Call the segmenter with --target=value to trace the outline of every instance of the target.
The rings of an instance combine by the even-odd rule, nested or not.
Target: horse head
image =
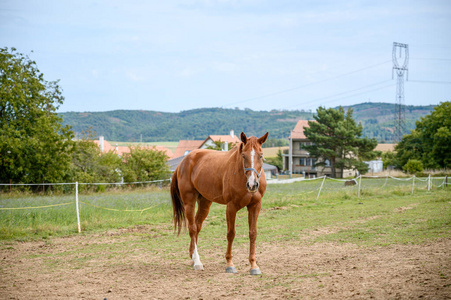
[[[249,192],[254,193],[258,191],[260,180],[261,175],[263,171],[263,158],[262,145],[266,140],[268,136],[268,131],[266,134],[259,138],[253,136],[248,139],[242,131],[240,136],[242,143],[240,144],[239,149],[242,158],[243,170],[245,175],[247,179],[246,183],[246,187]]]

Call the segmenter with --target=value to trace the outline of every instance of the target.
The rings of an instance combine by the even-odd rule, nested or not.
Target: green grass
[[[322,181],[301,182],[289,184],[268,185],[258,223],[258,242],[288,241],[308,243],[323,242],[354,243],[360,245],[388,245],[396,243],[421,243],[428,240],[451,237],[451,194],[449,190],[435,188],[428,192],[424,185],[418,184],[412,196],[411,189],[411,182],[392,181],[385,185],[385,179],[364,179],[362,183],[361,198],[357,197],[357,186],[345,188],[343,182],[335,182],[327,180],[317,201],[317,194]],[[142,235],[142,239],[130,241],[126,240],[114,244],[117,249],[78,249],[88,256],[90,251],[107,251],[112,257],[135,247],[150,247],[154,244],[145,243],[147,239],[158,238],[159,242],[153,251],[168,247],[184,251],[188,242],[188,235],[184,233],[178,238],[174,238],[172,223],[172,206],[168,189],[151,188],[142,190],[128,191],[113,191],[79,195],[82,234],[87,235],[101,231],[129,228],[128,235]],[[19,210],[0,210],[0,239],[5,242],[13,240],[48,239],[52,236],[64,236],[78,234],[74,195],[54,196],[9,196],[0,193],[0,208],[15,207],[44,206],[71,202],[69,205]],[[224,205],[213,204],[199,240],[208,240],[208,244],[201,243],[203,248],[220,248],[225,250],[226,222]],[[237,213],[235,244],[248,243],[247,210],[243,209]],[[132,230],[140,226],[145,226],[145,230]],[[128,212],[124,210],[146,210],[141,212]],[[170,252],[160,254],[170,256]]]

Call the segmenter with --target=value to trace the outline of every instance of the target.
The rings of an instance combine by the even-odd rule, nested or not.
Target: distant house
[[[227,143],[227,144],[224,144],[224,146],[223,150],[228,151],[228,144],[229,143],[232,143],[237,144],[241,142],[240,138],[239,138],[235,135],[233,130],[231,130],[229,135],[210,135],[204,140],[199,148],[201,149],[205,149],[209,147],[214,147],[216,146],[215,142],[218,142]]]
[[[215,141],[216,142],[224,143],[222,150],[228,151],[228,143],[236,143],[234,144],[240,143],[240,139],[234,135],[234,130],[230,130],[230,135],[210,135],[204,140],[180,140],[174,155],[173,154],[173,158],[183,157],[184,156],[193,150],[198,149],[206,149],[210,147],[216,147]]]
[[[114,146],[109,143],[109,142],[105,140],[103,136],[99,136],[99,140],[96,140],[92,141],[96,144],[97,144],[100,149],[101,153],[106,153],[112,151],[122,157],[125,153],[130,153],[130,148],[127,146],[118,146],[118,143]],[[174,156],[172,152],[168,148],[161,146],[143,146],[141,147],[147,149],[152,150],[163,151],[168,157],[170,159]]]
[[[291,174],[296,173],[311,177],[318,177],[326,175],[331,176],[332,172],[329,161],[325,161],[326,165],[323,167],[315,167],[315,164],[321,159],[310,156],[310,153],[304,148],[314,144],[305,136],[304,129],[309,127],[308,120],[299,120],[288,138],[289,142],[289,149],[283,155],[283,163],[284,169],[288,171]],[[344,169],[343,172],[343,177],[349,177],[357,175],[355,170]],[[336,176],[341,176],[338,171]]]
[[[177,148],[174,154],[173,158],[183,157],[184,156],[193,150],[198,149],[199,149],[204,142],[204,140],[180,140],[178,144]]]

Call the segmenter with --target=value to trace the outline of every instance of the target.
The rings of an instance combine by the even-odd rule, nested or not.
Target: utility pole
[[[392,58],[393,60],[392,78],[393,80],[395,70],[397,75],[396,98],[395,108],[394,115],[394,129],[393,142],[397,143],[401,141],[404,133],[405,133],[405,110],[404,87],[404,74],[406,74],[406,80],[408,80],[408,71],[409,51],[408,44],[404,44],[395,42],[393,44]],[[401,60],[402,64],[398,61],[398,57]]]

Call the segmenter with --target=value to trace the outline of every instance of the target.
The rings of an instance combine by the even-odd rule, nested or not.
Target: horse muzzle
[[[259,182],[256,181],[252,186],[249,182],[249,180],[246,184],[247,190],[252,193],[254,193],[258,191],[259,186]]]

